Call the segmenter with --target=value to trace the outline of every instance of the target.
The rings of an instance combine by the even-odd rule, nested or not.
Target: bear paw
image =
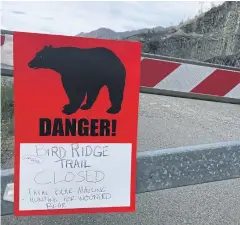
[[[91,108],[92,107],[87,104],[85,104],[81,106],[80,109],[85,110],[87,110]]]
[[[107,111],[107,113],[111,114],[115,114],[120,113],[118,112],[122,109],[118,107],[110,107]]]
[[[67,115],[70,115],[76,112],[78,108],[79,107],[76,107],[70,104],[66,104],[68,105],[64,105],[62,112]]]

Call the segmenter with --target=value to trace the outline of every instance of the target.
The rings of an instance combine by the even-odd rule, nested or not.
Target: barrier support
[[[159,95],[174,97],[183,98],[194,99],[199,100],[210,101],[235,104],[240,104],[240,99],[226,97],[216,96],[212,95],[200,94],[185,92],[176,91],[170,90],[166,90],[154,88],[144,87],[140,87],[140,93],[152,94]]]

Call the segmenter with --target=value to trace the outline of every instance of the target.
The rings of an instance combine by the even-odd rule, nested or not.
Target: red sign
[[[109,212],[135,212],[135,195],[138,110],[140,83],[140,73],[141,43],[55,35],[15,32],[14,37],[14,93],[15,115],[15,177],[14,212],[15,216]]]

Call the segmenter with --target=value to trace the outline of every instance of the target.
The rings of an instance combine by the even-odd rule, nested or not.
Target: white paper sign
[[[46,143],[48,144],[29,143],[29,144],[20,144],[20,210],[40,210],[61,209],[111,207],[115,207],[130,206],[131,157],[132,144],[114,144],[110,143],[98,144],[94,143],[68,144]]]

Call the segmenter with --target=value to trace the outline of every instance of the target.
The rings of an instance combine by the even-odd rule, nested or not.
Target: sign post
[[[108,212],[135,212],[135,195],[137,134],[140,76],[141,43],[55,35],[15,32],[14,37],[14,93],[15,115],[15,161],[14,214],[18,216],[70,214]]]

